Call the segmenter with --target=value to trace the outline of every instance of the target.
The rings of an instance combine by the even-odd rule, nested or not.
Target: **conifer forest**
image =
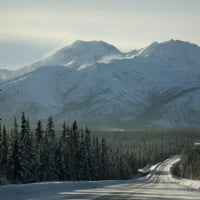
[[[79,127],[76,121],[70,126],[64,122],[59,133],[55,129],[52,117],[49,117],[45,127],[39,119],[34,130],[31,126],[29,120],[22,112],[21,121],[19,124],[15,118],[12,129],[8,130],[3,124],[0,129],[0,183],[29,183],[47,181],[89,180],[128,179],[137,174],[137,170],[161,161],[173,155],[187,152],[199,138],[200,134],[198,129],[154,130],[121,132],[92,132],[87,126],[83,128]],[[199,151],[194,150],[198,156],[185,156],[182,162],[193,163],[187,159],[199,158]],[[192,171],[185,168],[190,166],[182,164],[185,167],[184,174],[189,173],[191,178]],[[190,150],[190,154],[195,155]],[[199,160],[198,161],[195,166],[198,166]],[[194,175],[199,177],[199,173]]]

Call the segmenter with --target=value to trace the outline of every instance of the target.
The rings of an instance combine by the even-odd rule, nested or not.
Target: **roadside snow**
[[[189,189],[193,189],[200,190],[200,181],[198,180],[183,179],[178,177],[173,176],[172,171],[173,168],[176,163],[180,161],[180,158],[178,158],[175,160],[174,161],[169,168],[170,173],[169,174],[169,178],[171,182],[175,182],[184,186],[188,188]]]
[[[119,181],[114,181],[110,180],[112,181],[80,181],[58,182],[46,182],[27,184],[19,184],[13,185],[13,184],[2,186],[0,186],[0,200],[36,200],[40,199],[45,200],[56,199],[60,199],[63,195],[67,193],[71,193],[78,194],[77,192],[80,190],[86,190],[91,189],[91,190],[108,186],[119,183]],[[92,199],[94,198],[89,198]]]
[[[44,182],[40,183],[26,184],[10,185],[0,186],[0,200],[53,200],[80,199],[84,200],[105,199],[169,199],[184,199],[199,200],[200,181],[196,181],[183,179],[179,179],[172,176],[171,172],[172,166],[180,160],[179,156],[174,156],[170,158],[155,165],[150,168],[150,172],[147,176],[129,180],[119,181],[109,180],[111,181],[80,181],[58,182]]]

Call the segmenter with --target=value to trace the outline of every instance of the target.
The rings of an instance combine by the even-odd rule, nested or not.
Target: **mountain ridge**
[[[2,90],[0,97],[0,111],[6,123],[13,119],[13,116],[20,116],[23,110],[32,118],[36,120],[41,119],[45,120],[49,115],[53,116],[56,124],[62,123],[65,118],[68,121],[77,120],[84,124],[88,124],[92,127],[109,129],[110,128],[158,127],[198,126],[200,117],[200,105],[198,105],[200,78],[200,47],[190,43],[177,40],[171,40],[164,43],[153,43],[144,49],[126,53],[123,53],[113,46],[101,41],[95,41],[89,42],[77,41],[70,46],[59,50],[49,59],[37,62],[37,66],[31,65],[28,70],[9,80],[0,83]],[[67,55],[58,60],[58,54],[64,50]],[[75,53],[68,53],[71,47],[76,49]],[[73,61],[75,62],[68,65],[65,64]],[[82,54],[77,55],[77,52],[82,52]]]

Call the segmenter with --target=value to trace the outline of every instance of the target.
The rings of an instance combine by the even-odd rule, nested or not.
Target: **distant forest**
[[[12,129],[7,131],[5,126],[0,127],[0,184],[13,183],[27,183],[47,181],[93,180],[124,179],[128,179],[137,173],[138,169],[161,161],[175,154],[181,154],[194,146],[194,143],[200,139],[200,134],[198,129],[149,130],[142,131],[116,132],[91,132],[88,127],[80,128],[75,120],[70,127],[64,122],[59,132],[55,131],[52,117],[48,118],[45,128],[40,120],[39,120],[34,130],[30,126],[29,119],[26,118],[24,113],[22,113],[20,126],[15,118]]]

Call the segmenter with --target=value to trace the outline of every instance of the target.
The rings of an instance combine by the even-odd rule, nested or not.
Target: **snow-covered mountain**
[[[127,53],[123,53],[113,46],[102,41],[92,41],[88,42],[78,41],[69,46],[62,48],[46,58],[38,62],[14,72],[15,75],[0,84],[2,91],[0,94],[0,111],[4,122],[13,122],[14,116],[20,116],[22,111],[26,112],[32,120],[41,119],[46,119],[49,115],[53,116],[55,123],[60,124],[64,120],[68,121],[77,120],[83,124],[87,123],[90,127],[103,128],[117,128],[152,127],[159,126],[163,127],[182,126],[196,126],[200,124],[200,106],[199,102],[200,96],[200,46],[186,42],[173,40],[162,43],[155,42],[146,48]]]
[[[10,78],[12,78],[12,71],[11,71],[4,69],[0,69],[0,82],[7,80]]]

